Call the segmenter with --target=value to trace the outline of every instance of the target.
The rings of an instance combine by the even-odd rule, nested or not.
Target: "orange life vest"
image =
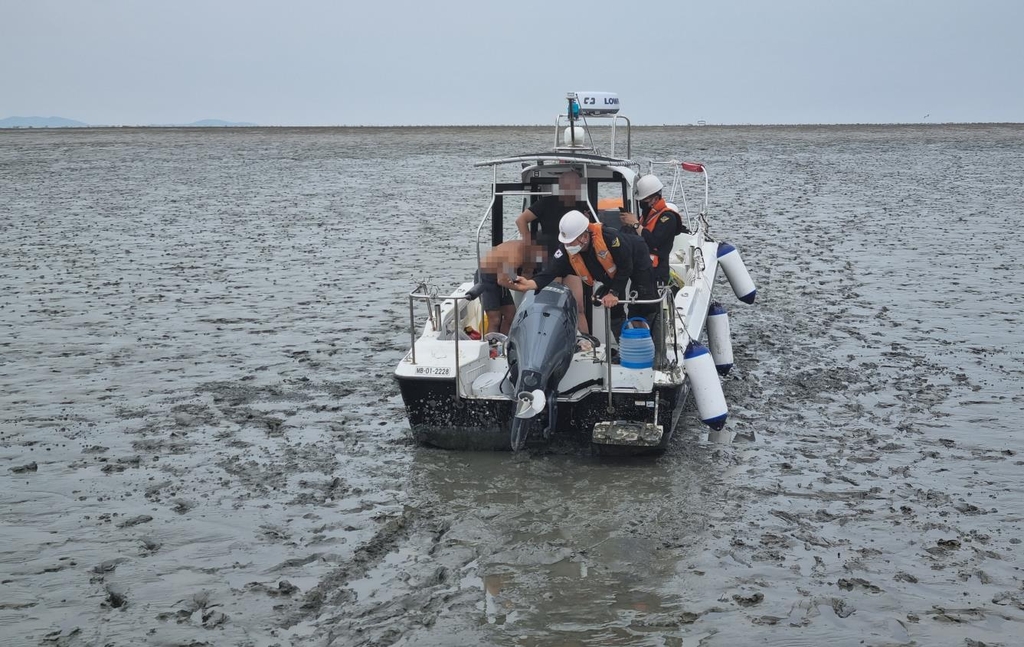
[[[652,233],[661,215],[666,211],[671,212],[663,198],[659,198],[657,202],[654,203],[645,219],[643,226],[648,231]],[[659,259],[656,254],[652,253],[650,255],[653,267],[658,267],[659,263]]]
[[[614,278],[617,269],[612,256],[603,237],[602,225],[598,223],[588,225],[588,230],[591,237],[591,245],[599,263],[610,278]],[[589,286],[593,286],[594,280],[586,266],[581,254],[568,254],[569,260],[575,273]]]

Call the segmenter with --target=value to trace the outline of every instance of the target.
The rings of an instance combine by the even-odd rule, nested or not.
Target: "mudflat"
[[[444,452],[412,444],[392,370],[409,345],[407,294],[421,279],[446,291],[473,274],[475,228],[486,207],[490,178],[471,163],[549,146],[548,128],[279,129],[110,129],[0,132],[0,643],[14,645],[951,645],[1015,645],[1024,631],[1024,484],[1022,315],[1024,127],[1011,125],[936,126],[636,129],[635,150],[706,162],[712,180],[711,233],[736,245],[758,285],[758,302],[746,307],[721,279],[717,294],[730,313],[737,364],[724,383],[731,418],[724,432],[708,434],[692,411],[685,415],[668,454],[655,460],[607,461],[566,442],[526,455]]]

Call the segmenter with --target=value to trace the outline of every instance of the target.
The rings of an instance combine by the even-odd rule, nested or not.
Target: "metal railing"
[[[485,225],[489,219],[493,219],[492,212],[497,196],[549,196],[555,194],[550,191],[506,191],[504,192],[492,191],[491,200],[484,212],[476,231],[476,239],[475,237],[478,269],[482,260],[481,249],[481,233]],[[496,185],[497,181],[496,174],[496,167],[494,167],[494,178],[492,181],[492,187]]]
[[[617,136],[617,127],[620,120],[625,121],[626,137],[626,160],[631,156],[631,122],[629,118],[620,114],[612,115],[589,115],[589,119],[610,122],[610,148],[607,157],[615,158],[615,147]],[[559,142],[562,131],[567,125],[571,125],[564,114],[556,115],[554,149],[558,151],[568,151],[577,150],[570,147],[561,146]],[[579,119],[586,134],[586,138],[590,140],[590,149],[600,155],[600,150],[595,143],[587,117],[581,115]]]
[[[440,336],[445,334],[441,317],[440,304],[432,303],[436,296],[427,293],[425,284],[420,284],[414,291],[409,294],[409,306],[410,322],[409,329],[411,349],[411,363],[416,366],[416,339],[415,300],[427,301],[428,307],[428,318],[433,328]],[[455,394],[456,399],[463,397],[460,390],[461,375],[459,341],[461,314],[460,302],[469,298],[464,295],[451,295],[444,297],[445,301],[452,300],[454,305],[453,319],[454,327],[453,334],[455,356],[454,360]]]
[[[709,205],[709,180],[705,165],[697,162],[689,162],[673,159],[665,161],[648,160],[648,172],[653,173],[656,167],[666,166],[674,170],[668,195],[664,197],[669,203],[678,200],[682,202],[682,214],[686,219],[686,223],[689,228],[696,229],[702,219],[706,222]],[[701,174],[703,179],[703,200],[700,204],[696,216],[691,215],[683,179],[684,172]]]
[[[605,353],[606,377],[606,386],[608,394],[608,413],[614,413],[613,402],[612,365],[611,342],[613,338],[610,313],[605,314],[605,342],[608,346]],[[618,304],[627,305],[634,305],[661,304],[660,314],[664,315],[666,309],[674,314],[674,309],[672,305],[672,290],[668,285],[659,289],[659,298],[642,300],[632,296],[626,299],[620,299]],[[654,339],[656,347],[655,352],[655,357],[667,357],[665,334],[661,333]],[[673,348],[678,350],[678,334],[675,324],[675,316],[672,317],[671,322],[664,322],[667,317],[662,316],[663,325],[671,325],[673,344]],[[595,305],[600,301],[595,300]]]
[[[428,320],[433,329],[441,336],[445,334],[441,317],[440,304],[434,303],[437,296],[429,293],[425,284],[419,284],[416,289],[409,293],[409,327],[411,354],[411,363],[416,366],[416,334],[415,301],[427,301]],[[672,304],[673,293],[670,286],[665,286],[659,289],[659,297],[655,299],[639,299],[634,296],[619,300],[619,304],[626,306],[660,304],[661,325],[671,325],[672,347],[678,352],[679,339],[676,321],[678,315]],[[443,298],[453,302],[453,323],[454,359],[455,395],[456,399],[462,398],[459,342],[460,324],[462,319],[460,302],[468,298],[464,295],[451,295]],[[611,342],[613,338],[610,313],[605,314],[605,342],[607,346],[604,361],[606,369],[606,383],[609,413],[613,412],[612,399],[613,395]],[[663,331],[654,338],[656,348],[655,357],[667,362],[667,343],[666,336]],[[671,317],[664,316],[666,312],[672,313]],[[600,302],[595,299],[595,305]]]

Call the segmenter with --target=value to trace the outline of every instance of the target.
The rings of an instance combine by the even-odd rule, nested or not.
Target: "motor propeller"
[[[535,389],[531,392],[525,391],[519,394],[515,416],[517,418],[531,418],[542,411],[546,402],[546,398],[544,392],[539,389]]]

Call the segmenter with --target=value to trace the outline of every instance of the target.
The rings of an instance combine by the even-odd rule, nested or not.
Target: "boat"
[[[448,292],[420,283],[408,295],[410,348],[394,370],[414,438],[421,443],[449,449],[524,449],[562,437],[589,443],[602,454],[664,452],[692,395],[702,422],[717,430],[726,424],[728,413],[720,378],[732,368],[732,350],[726,309],[714,296],[716,274],[721,267],[738,299],[753,304],[757,290],[735,246],[713,237],[710,226],[708,170],[699,162],[672,159],[639,161],[633,157],[631,127],[614,92],[567,92],[565,112],[557,115],[552,149],[479,162],[491,174],[491,198],[476,228],[476,264],[493,247],[503,242],[513,220],[536,200],[555,191],[559,175],[571,169],[582,177],[581,197],[590,208],[590,219],[617,228],[620,206],[640,214],[636,189],[639,179],[650,172],[666,178],[663,195],[682,217],[686,231],[677,235],[670,258],[671,284],[660,288],[655,299],[641,302],[634,293],[621,301],[628,305],[654,304],[660,312],[653,327],[612,331],[608,311],[588,298],[583,309],[593,335],[586,337],[576,334],[576,303],[571,291],[557,283],[520,296],[509,335],[486,331],[485,313],[476,297],[480,285],[469,279]],[[606,132],[607,140],[597,147],[594,132]],[[639,361],[626,361],[627,351],[639,352]]]

